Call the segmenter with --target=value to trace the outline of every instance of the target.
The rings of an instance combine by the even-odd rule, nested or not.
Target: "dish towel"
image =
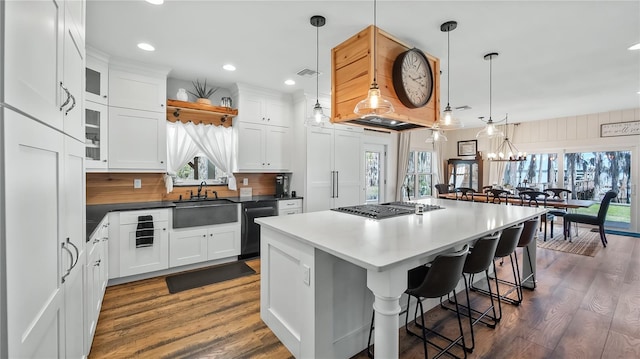
[[[138,223],[136,233],[136,248],[147,247],[151,247],[153,244],[154,237],[153,216],[149,215],[145,215],[143,216],[138,216]]]

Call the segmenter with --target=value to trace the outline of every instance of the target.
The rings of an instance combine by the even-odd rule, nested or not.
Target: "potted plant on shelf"
[[[197,79],[196,82],[192,82],[193,86],[194,86],[195,92],[187,91],[196,98],[196,102],[204,104],[211,105],[211,101],[210,101],[209,97],[215,93],[219,88],[207,88],[206,78],[203,85]]]

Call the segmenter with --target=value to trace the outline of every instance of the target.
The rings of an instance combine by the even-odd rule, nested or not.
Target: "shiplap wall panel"
[[[595,139],[599,137],[599,118],[598,114],[590,114],[587,116],[588,122],[587,135],[587,139]]]
[[[566,118],[566,135],[565,139],[570,140],[575,140],[577,135],[577,129],[576,127],[577,125],[575,116],[571,116]]]
[[[635,120],[635,111],[633,110],[625,110],[623,111],[622,112],[622,117],[621,121],[624,122],[630,122]]]
[[[607,112],[603,113],[600,113],[598,117],[598,123],[599,121],[598,130],[598,136],[599,138],[600,130],[600,125],[608,123],[610,123],[610,117],[612,112]]]
[[[545,140],[550,141],[557,140],[558,138],[557,134],[558,132],[558,121],[546,121],[548,124],[547,139]]]
[[[538,131],[539,134],[538,139],[540,142],[544,141],[548,141],[549,135],[548,136],[549,130],[548,121],[539,121],[539,122],[538,126],[533,122],[528,123],[531,127],[538,127],[539,130]]]
[[[583,138],[587,138],[588,134],[587,135],[588,121],[588,116],[584,115],[582,115],[576,117],[576,138],[580,139]]]

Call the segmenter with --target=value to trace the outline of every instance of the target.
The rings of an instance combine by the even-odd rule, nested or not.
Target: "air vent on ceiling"
[[[456,110],[464,111],[465,110],[469,110],[473,107],[466,105],[463,106],[455,107]]]
[[[315,77],[317,73],[319,75],[322,73],[317,72],[314,70],[306,68],[303,69],[297,72],[297,75],[305,77]]]

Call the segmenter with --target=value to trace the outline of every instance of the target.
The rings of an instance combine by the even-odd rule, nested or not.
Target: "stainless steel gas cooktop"
[[[339,212],[351,214],[374,219],[383,219],[415,213],[415,207],[417,203],[409,202],[391,202],[389,203],[379,204],[359,205],[335,208],[331,210]],[[444,208],[439,206],[435,205],[424,204],[424,212]]]

